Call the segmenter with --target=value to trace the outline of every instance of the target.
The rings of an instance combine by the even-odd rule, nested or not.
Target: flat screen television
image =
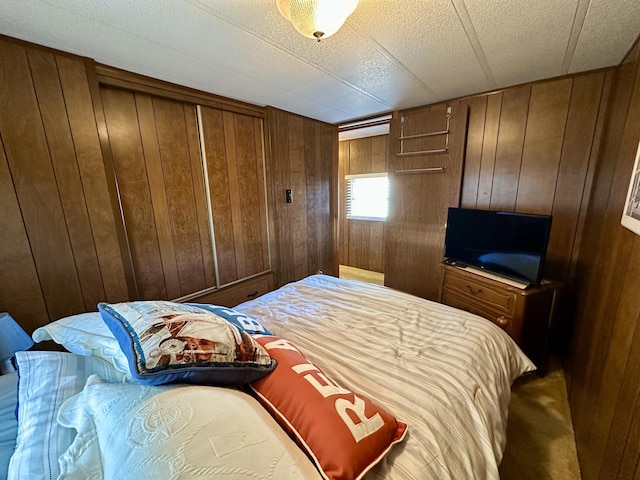
[[[542,278],[542,272],[547,249],[551,224],[551,216],[458,208],[449,208],[445,240],[444,254],[446,263],[463,266],[468,265],[532,285],[540,285]]]

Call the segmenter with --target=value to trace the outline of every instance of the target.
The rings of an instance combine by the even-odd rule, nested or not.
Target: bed
[[[154,386],[134,384],[127,372],[128,365],[113,335],[94,312],[55,322],[33,333],[35,340],[53,339],[72,353],[48,352],[27,352],[17,355],[20,371],[17,446],[9,468],[9,478],[123,478],[152,478],[153,466],[167,461],[164,478],[350,478],[403,480],[432,478],[453,479],[499,479],[498,468],[506,442],[507,410],[512,380],[536,368],[506,334],[487,320],[453,308],[379,286],[314,274],[235,308],[308,360],[306,370],[326,378],[329,386],[369,400],[394,419],[395,437],[355,474],[324,470],[294,425],[283,421],[256,389],[176,385]],[[156,431],[159,422],[167,426],[167,409],[161,417],[132,415],[135,402],[156,405],[165,400],[175,418],[173,430]],[[64,371],[73,371],[74,379],[51,379]],[[130,470],[122,472],[134,450],[138,452]],[[304,398],[297,391],[286,390],[288,399]],[[260,344],[273,344],[269,336],[257,335]],[[181,439],[175,447],[161,442],[171,438]],[[127,431],[125,446],[116,432]],[[49,435],[46,453],[40,438]],[[55,390],[57,400],[52,404],[50,392]],[[38,402],[50,403],[45,407],[29,405]],[[317,424],[327,423],[321,418],[311,418]],[[187,417],[194,422],[176,421]]]

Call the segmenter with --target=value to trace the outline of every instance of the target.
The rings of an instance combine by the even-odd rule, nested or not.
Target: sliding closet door
[[[446,104],[394,113],[390,129],[391,151],[389,162],[390,200],[385,235],[385,285],[432,300],[438,300],[442,276],[441,266],[448,207],[459,205],[463,162],[463,153],[466,134],[467,108],[457,103],[451,107],[449,120]],[[424,135],[446,131],[450,133],[444,134]]]
[[[214,264],[201,162],[195,105],[173,101],[120,89],[102,87],[101,91],[109,139],[121,204],[139,295],[143,299],[173,299],[215,286]]]
[[[199,107],[203,149],[206,159],[209,195],[215,241],[219,284],[223,285],[270,270],[264,164],[263,123],[261,118],[205,107]]]

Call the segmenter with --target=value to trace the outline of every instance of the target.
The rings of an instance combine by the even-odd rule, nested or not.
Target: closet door
[[[264,164],[263,122],[261,118],[200,106],[201,139],[207,168],[207,181],[217,262],[217,273],[220,286],[270,270]]]
[[[124,222],[130,249],[139,299],[175,299],[216,285],[212,245],[207,210],[199,143],[195,105],[103,86],[101,92]]]
[[[443,104],[404,112],[395,112],[392,119],[390,132],[391,150],[389,161],[389,179],[390,185],[389,212],[385,234],[385,285],[432,300],[438,300],[442,276],[441,264],[442,260],[448,207],[459,205],[462,174],[464,145],[466,136],[467,108],[458,103],[451,106],[450,116],[448,121],[448,106]],[[424,135],[444,131],[449,134]]]

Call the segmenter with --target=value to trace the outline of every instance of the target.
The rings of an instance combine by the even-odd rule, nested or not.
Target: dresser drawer
[[[442,303],[483,317],[491,321],[507,332],[509,334],[511,334],[513,322],[512,318],[499,310],[493,309],[484,302],[474,302],[470,300],[468,296],[461,296],[450,290],[444,288],[442,299]]]
[[[252,300],[272,290],[273,290],[273,275],[271,273],[254,278],[226,287],[220,289],[189,300],[189,302],[214,304],[229,307],[233,307],[246,301]]]
[[[483,308],[503,314],[507,316],[512,316],[514,311],[516,300],[516,294],[503,288],[498,288],[484,282],[469,278],[446,272],[446,276],[444,284],[444,288],[460,297],[467,298],[466,302],[471,302]]]

